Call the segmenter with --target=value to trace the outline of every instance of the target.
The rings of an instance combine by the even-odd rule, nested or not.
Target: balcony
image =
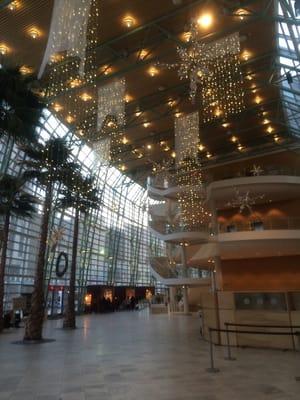
[[[206,183],[207,198],[214,198],[219,202],[218,206],[224,205],[224,201],[232,197],[232,187],[238,187],[247,190],[251,189],[251,193],[269,193],[276,196],[275,200],[280,200],[285,198],[287,193],[292,197],[296,197],[300,196],[300,170],[291,168],[284,168],[264,167],[256,176],[254,171],[245,170],[237,172],[227,171],[216,174],[207,174],[204,180]],[[149,196],[157,199],[168,198],[176,198],[177,194],[187,189],[178,186],[177,177],[171,175],[167,177],[161,176],[150,177],[148,180],[148,190]],[[281,187],[278,191],[278,185]],[[284,184],[284,189],[281,188]],[[199,186],[199,190],[202,190]]]
[[[296,255],[300,255],[300,218],[286,217],[288,218],[274,218],[260,219],[243,222],[232,222],[219,224],[219,230],[217,238],[220,256],[225,259],[265,257]]]
[[[170,225],[164,222],[158,221],[149,221],[149,228],[152,233],[160,239],[166,242],[171,242],[176,244],[180,244],[182,242],[186,242],[190,244],[203,243],[207,242],[210,236],[209,232],[210,228],[208,224],[202,224],[189,226],[185,226],[181,224],[174,224]]]
[[[179,286],[183,285],[194,286],[210,286],[211,282],[210,276],[208,271],[203,271],[199,269],[194,268],[190,268],[184,269],[180,266],[171,264],[170,263],[167,257],[150,257],[150,263],[151,271],[154,277],[160,282],[168,286]]]

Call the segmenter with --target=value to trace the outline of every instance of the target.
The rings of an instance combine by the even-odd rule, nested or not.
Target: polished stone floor
[[[74,331],[64,331],[60,329],[61,321],[50,321],[46,323],[44,337],[55,338],[56,342],[33,345],[19,345],[11,343],[22,337],[22,329],[0,335],[0,400],[168,400],[273,400],[300,399],[300,382],[295,381],[295,376],[300,376],[300,353],[266,350],[241,349],[233,351],[237,361],[224,361],[224,348],[216,348],[216,365],[221,371],[216,374],[207,373],[206,369],[209,365],[209,345],[198,337],[198,322],[196,317],[180,315],[169,317],[165,315],[148,315],[147,311],[119,313],[106,315],[92,315],[78,318],[78,329]]]

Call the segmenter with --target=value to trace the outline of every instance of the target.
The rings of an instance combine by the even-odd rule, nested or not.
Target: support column
[[[189,313],[189,309],[188,294],[188,290],[187,286],[185,286],[182,288],[183,298],[184,314],[188,314]]]
[[[176,287],[174,287],[170,286],[169,289],[169,311],[172,312],[176,311],[175,303],[175,299]]]
[[[186,254],[186,250],[185,246],[181,246],[181,257],[182,263],[183,277],[187,277],[187,267]],[[187,286],[183,286],[182,288],[183,298],[184,313],[187,314],[189,313],[188,291],[188,290]]]

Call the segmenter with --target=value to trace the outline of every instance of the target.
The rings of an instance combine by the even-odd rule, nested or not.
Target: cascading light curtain
[[[208,63],[208,70],[213,71],[204,82],[201,92],[203,118],[203,122],[208,122],[213,119],[218,118],[226,118],[230,115],[241,112],[245,108],[244,99],[244,86],[240,63],[240,46],[239,33],[237,32],[210,44],[209,49],[210,55]]]
[[[48,62],[53,60],[59,53],[64,52],[70,57],[78,57],[80,60],[80,74],[83,75],[85,58],[86,44],[86,36],[91,3],[92,0],[55,0],[47,46],[39,72],[39,79],[42,75]]]
[[[98,88],[98,101],[97,124],[97,132],[98,138],[95,138],[94,145],[97,149],[99,155],[99,151],[103,151],[103,156],[111,158],[120,151],[121,142],[121,138],[126,121],[125,108],[125,100],[126,82],[124,77],[120,79],[117,79],[108,84]]]
[[[201,165],[198,160],[199,128],[199,116],[198,112],[194,112],[175,119],[175,141],[176,163],[175,179],[179,187],[182,187],[183,190],[178,192],[178,201],[181,212],[180,214],[181,228],[191,230],[195,229],[207,223],[208,215],[204,202],[205,198],[204,193],[203,177]]]
[[[177,167],[187,158],[196,158],[198,150],[199,138],[199,116],[198,112],[194,112],[183,116],[181,116],[175,119],[175,144],[176,162]]]

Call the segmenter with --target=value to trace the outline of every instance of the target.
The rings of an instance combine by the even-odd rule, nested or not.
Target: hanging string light
[[[198,150],[199,138],[199,116],[198,112],[192,113],[175,118],[175,144],[176,160],[176,164],[179,165],[184,159],[189,158],[196,158]]]
[[[72,113],[74,127],[85,134],[96,128],[96,118],[97,102],[95,78],[96,78],[96,53],[95,48],[97,44],[99,19],[98,0],[56,0],[54,5],[50,30],[47,47],[44,56],[39,73],[39,77],[43,76],[43,80],[45,83],[45,94],[50,106],[56,104],[58,99],[61,104],[64,104],[64,109]],[[81,89],[86,85],[90,86],[89,91],[89,100],[83,105]]]
[[[244,98],[243,83],[239,57],[240,49],[239,34],[235,33],[212,43],[204,43],[201,37],[196,23],[192,23],[189,32],[189,40],[186,45],[177,47],[177,51],[180,61],[173,63],[158,63],[158,65],[171,69],[177,69],[180,80],[190,80],[190,90],[189,95],[192,102],[194,102],[196,97],[198,86],[201,90],[201,96],[203,107],[203,119],[205,123],[213,118],[226,117],[231,114],[240,112],[244,107]]]

